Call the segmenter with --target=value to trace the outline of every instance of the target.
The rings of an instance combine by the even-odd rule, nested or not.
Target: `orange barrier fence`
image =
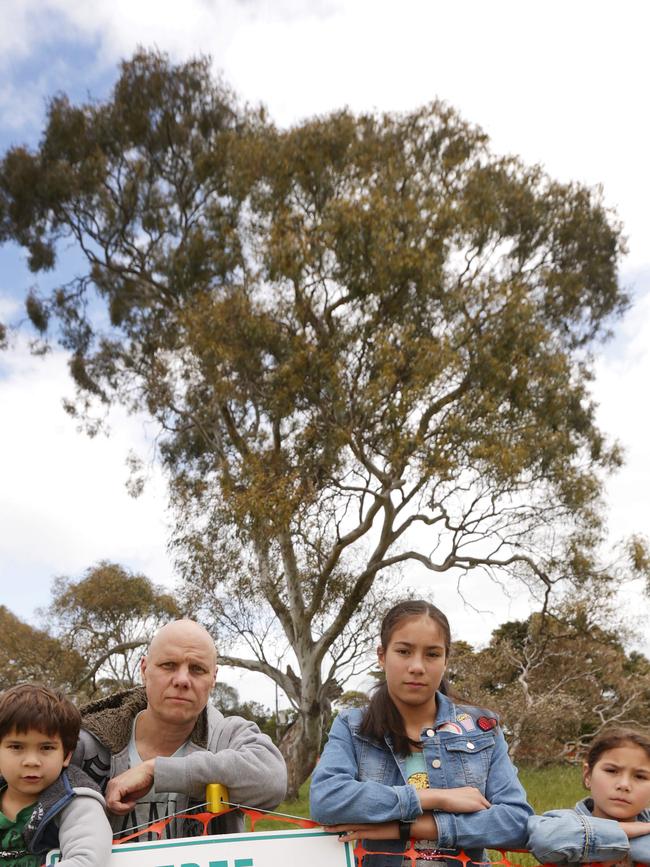
[[[413,846],[415,841],[411,840],[409,846],[402,853],[391,851],[366,850],[363,846],[361,841],[357,841],[356,845],[353,851],[356,861],[357,867],[363,867],[365,855],[389,855],[395,857],[396,854],[401,856],[403,860],[409,859],[414,867],[418,861],[445,862],[451,865],[453,861],[460,867],[465,867],[469,864],[480,864],[486,867],[521,867],[517,863],[509,860],[504,851],[500,852],[501,858],[497,860],[481,862],[472,861],[462,850],[456,855],[441,853],[435,850],[423,849],[417,849]],[[544,865],[544,867],[557,867],[557,865]],[[515,850],[527,854],[525,850]],[[602,863],[593,867],[603,867]]]
[[[115,845],[140,839],[163,839],[167,826],[181,815],[184,821],[189,820],[197,823],[195,836],[209,835],[209,825],[216,817],[239,809],[249,819],[251,831],[255,831],[256,823],[262,820],[292,825],[305,829],[320,827],[319,823],[307,818],[269,811],[260,810],[241,805],[236,805],[228,803],[228,790],[219,784],[210,784],[206,791],[206,803],[200,806],[208,808],[203,812],[175,814],[150,823],[143,827],[132,829],[133,832],[114,841]],[[473,862],[462,850],[457,854],[447,854],[432,850],[415,848],[415,841],[411,839],[402,852],[365,849],[361,840],[357,840],[353,852],[357,867],[363,867],[365,855],[401,855],[402,859],[408,859],[414,867],[417,861],[448,862],[450,866],[464,867]],[[506,856],[517,853],[529,856],[528,850],[490,850],[501,855],[500,859],[481,862],[486,867],[522,867],[515,861],[511,860]],[[584,867],[604,867],[603,863],[582,865]],[[557,867],[557,865],[542,865],[542,867]],[[650,867],[650,865],[638,865],[638,867]]]
[[[208,835],[210,822],[218,816],[238,809],[249,819],[251,830],[255,831],[255,824],[262,820],[292,825],[298,828],[320,828],[320,824],[310,819],[259,810],[248,807],[237,807],[226,804],[224,798],[215,811],[211,809],[194,813],[187,812],[182,814],[183,820],[189,820],[197,823],[197,836]],[[177,813],[133,830],[133,832],[114,841],[115,845],[139,840],[164,839],[167,826],[178,818]],[[413,865],[419,860],[456,862],[459,867],[463,867],[472,862],[462,851],[456,855],[443,854],[432,850],[414,849],[414,841],[412,840],[401,856],[409,859]],[[400,854],[393,851],[366,850],[362,844],[362,840],[358,840],[353,850],[357,867],[363,867],[365,854],[376,855],[380,854],[393,855]],[[485,862],[486,867],[520,867],[517,863],[508,859],[505,852],[501,852],[501,859]],[[212,808],[215,804],[207,802],[204,806]],[[603,865],[594,865],[594,867],[603,867]]]
[[[309,828],[320,827],[319,823],[307,818],[293,817],[247,808],[233,806],[214,812],[209,811],[193,813],[186,812],[169,816],[135,829],[126,836],[121,836],[113,841],[114,845],[137,841],[141,839],[163,839],[165,835],[165,829],[180,816],[186,821],[193,821],[197,823],[198,833],[192,836],[209,835],[209,823],[218,816],[238,809],[250,819],[251,831],[255,831],[255,824],[261,820],[291,824],[301,828]]]

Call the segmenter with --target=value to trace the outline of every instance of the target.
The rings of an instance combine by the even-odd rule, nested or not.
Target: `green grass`
[[[522,767],[519,772],[520,779],[527,792],[529,801],[536,813],[540,813],[552,809],[573,807],[577,801],[585,797],[587,793],[582,784],[582,772],[579,766],[560,765],[537,769]]]
[[[537,814],[550,809],[571,807],[587,793],[582,785],[581,768],[563,765],[546,767],[540,769],[521,767],[519,771],[520,779],[527,793],[529,802]],[[310,780],[302,785],[298,800],[284,802],[277,807],[278,812],[309,818],[309,790]],[[270,820],[260,820],[256,825],[256,830],[296,829],[298,825]],[[517,854],[510,857],[510,863],[528,867],[539,864],[531,855]],[[490,861],[500,862],[501,854],[496,852],[489,852]],[[251,826],[247,817],[247,827]]]
[[[310,780],[307,780],[300,788],[298,799],[291,801],[283,801],[276,809],[277,812],[288,814],[292,816],[300,816],[305,818],[309,818],[309,794]],[[294,823],[271,820],[261,820],[256,823],[255,828],[256,831],[269,830],[279,830],[283,829],[296,830],[299,826]],[[251,823],[246,816],[246,825],[248,829]]]
[[[519,777],[527,793],[529,802],[536,813],[542,813],[548,809],[573,807],[577,801],[584,797],[586,793],[582,785],[581,769],[577,766],[559,765],[536,769],[521,766],[519,770]],[[532,867],[539,864],[532,855],[523,854],[511,855],[510,861],[524,867]],[[491,861],[499,861],[500,853],[489,851],[488,854]]]

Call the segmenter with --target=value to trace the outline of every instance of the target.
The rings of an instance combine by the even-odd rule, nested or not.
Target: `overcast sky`
[[[520,154],[526,162],[540,162],[555,178],[603,185],[605,199],[624,224],[630,250],[622,266],[622,281],[635,300],[630,314],[614,326],[614,339],[598,351],[594,387],[602,429],[625,446],[628,464],[607,486],[612,540],[634,531],[649,533],[650,445],[647,398],[650,375],[650,161],[648,157],[647,82],[648,6],[630,2],[470,2],[331,0],[221,0],[145,0],[0,0],[5,26],[0,29],[0,147],[37,143],[47,98],[63,90],[74,100],[106,96],[117,76],[117,64],[139,45],[163,49],[178,61],[200,53],[211,54],[216,71],[249,103],[265,103],[276,122],[283,125],[346,105],[355,110],[406,110],[440,97],[489,133],[495,151]],[[126,493],[126,457],[132,449],[146,459],[151,454],[145,421],[115,412],[110,435],[88,440],[62,411],[61,398],[72,393],[63,353],[55,351],[42,360],[30,356],[25,335],[0,357],[0,600],[22,618],[34,620],[34,608],[47,603],[51,578],[59,574],[78,576],[100,558],[112,559],[159,582],[174,583],[173,569],[166,551],[165,486],[154,465],[143,497],[133,501]],[[448,612],[457,636],[484,642],[498,622],[525,613],[527,600],[494,595],[471,613],[459,603],[454,579],[443,579],[434,597]],[[25,289],[35,283],[15,249],[0,249],[0,321],[19,319]],[[630,591],[636,613],[647,616],[649,606]],[[229,671],[227,679],[245,692],[250,682]],[[476,601],[480,587],[469,584],[465,592]],[[413,571],[409,580],[422,583],[430,578]]]

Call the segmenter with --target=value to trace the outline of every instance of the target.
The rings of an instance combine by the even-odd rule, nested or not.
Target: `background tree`
[[[358,690],[348,690],[343,692],[337,701],[337,707],[341,709],[348,708],[363,708],[368,704],[369,698],[369,694],[366,692]]]
[[[216,707],[224,714],[232,714],[239,703],[239,694],[236,688],[219,680],[218,679],[212,691],[211,698]]]
[[[236,715],[255,722],[262,731],[269,735],[272,739],[276,738],[279,723],[275,715],[259,702],[255,701],[242,701],[236,688],[218,680],[212,693],[212,698],[215,705],[226,716]]]
[[[85,661],[79,653],[45,631],[37,629],[22,621],[4,606],[0,606],[0,691],[21,681],[35,681],[50,685],[55,685],[70,693],[74,693],[85,670]]]
[[[534,613],[526,620],[506,623],[494,630],[489,646],[476,653],[466,645],[454,650],[450,672],[454,687],[473,701],[497,711],[508,738],[511,755],[518,761],[541,764],[579,757],[590,740],[609,724],[616,724],[648,729],[647,710],[650,693],[650,661],[637,652],[627,653],[624,646],[627,631],[616,623],[610,607],[601,597],[583,596],[566,600],[553,612]]]
[[[77,653],[85,661],[83,673],[75,683],[77,691],[83,689],[87,694],[106,693],[131,687],[138,683],[139,663],[145,649],[158,627],[180,616],[178,604],[170,594],[141,574],[134,574],[117,564],[103,561],[87,570],[83,578],[77,581],[64,577],[55,578],[52,589],[52,602],[43,614],[58,643],[69,652]]]
[[[151,414],[160,427],[159,447],[177,517],[174,540],[188,596],[207,621],[240,641],[223,661],[264,673],[283,689],[298,714],[281,745],[289,764],[292,795],[313,766],[345,664],[365,649],[364,624],[375,623],[382,592],[375,583],[400,564],[416,563],[433,573],[479,570],[497,581],[514,575],[544,593],[563,577],[582,582],[595,573],[594,551],[603,531],[598,499],[602,474],[620,462],[594,423],[589,348],[628,303],[616,280],[621,232],[596,191],[574,184],[557,184],[540,169],[491,154],[485,135],[440,102],[404,115],[356,115],[343,111],[278,131],[261,111],[243,110],[224,85],[211,81],[205,59],[174,67],[164,56],[143,52],[124,64],[110,100],[73,107],[63,95],[52,100],[40,147],[11,149],[0,164],[0,237],[22,243],[34,271],[53,267],[60,240],[74,240],[86,258],[88,270],[47,296],[29,293],[26,312],[43,335],[54,318],[79,392],[74,410],[95,425],[94,410],[116,401]],[[291,650],[282,667],[270,646],[275,635]]]

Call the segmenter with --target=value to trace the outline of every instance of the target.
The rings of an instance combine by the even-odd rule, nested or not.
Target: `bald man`
[[[82,707],[83,728],[72,760],[104,787],[109,816],[115,835],[191,808],[204,802],[207,783],[222,783],[229,789],[230,801],[271,810],[283,799],[286,791],[286,768],[280,752],[255,724],[240,717],[224,717],[208,700],[216,680],[217,656],[213,640],[205,628],[190,620],[181,620],[163,626],[154,637],[140,665],[144,687],[122,692]],[[181,815],[166,826],[164,835],[169,838],[192,836],[202,832],[202,825]],[[243,816],[237,811],[216,818],[209,829],[212,834],[244,831]]]

